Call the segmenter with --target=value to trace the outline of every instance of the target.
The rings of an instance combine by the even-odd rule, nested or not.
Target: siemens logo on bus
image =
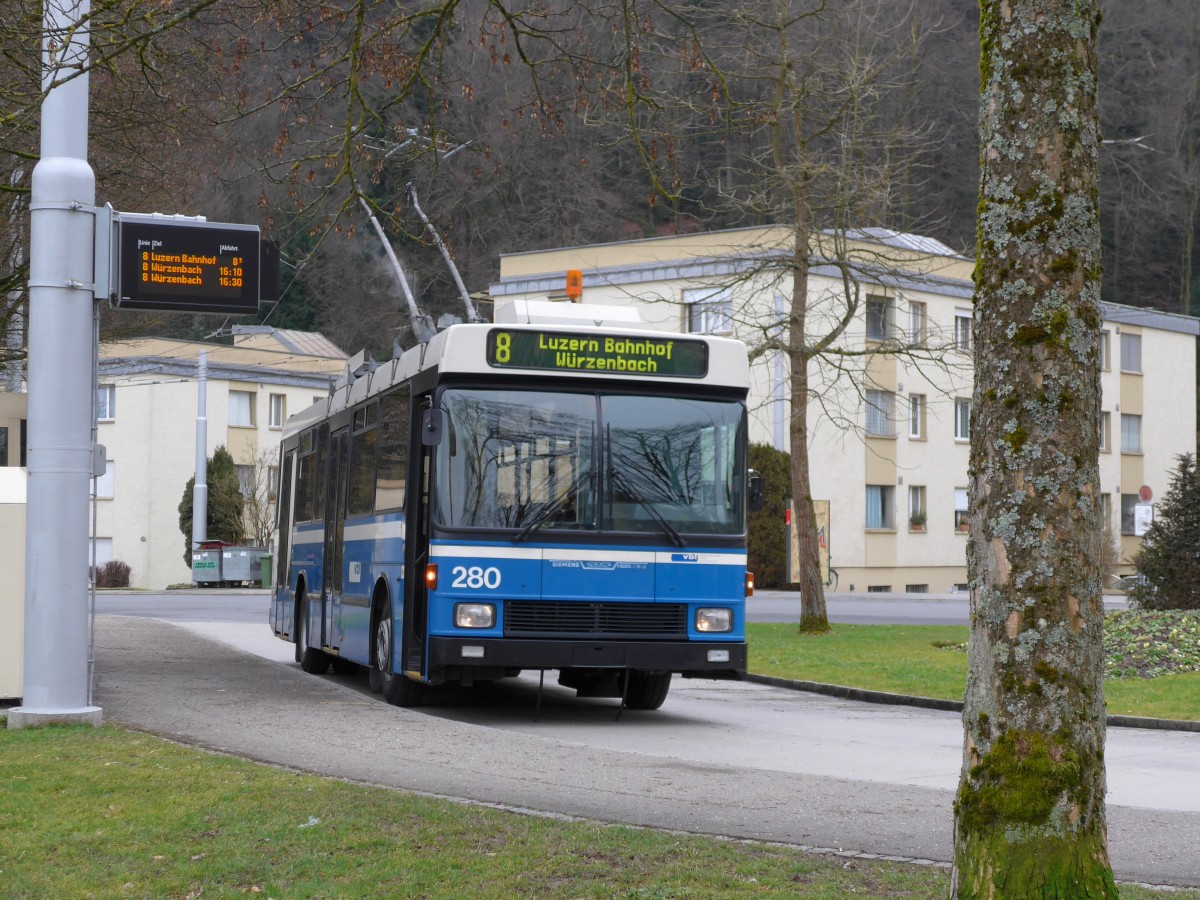
[[[687,340],[600,336],[555,332],[494,330],[488,335],[488,362],[495,367],[531,368],[579,372],[594,372],[685,377],[705,377],[708,366],[708,348],[703,342]]]

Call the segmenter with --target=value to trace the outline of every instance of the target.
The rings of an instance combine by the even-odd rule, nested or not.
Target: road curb
[[[750,674],[746,678],[754,683],[786,689],[819,694],[848,700],[886,705],[898,705],[943,711],[962,712],[963,702],[861,689],[847,686],[781,678],[773,676]],[[1107,726],[1190,732],[1200,732],[1200,721],[1164,719],[1118,715],[1108,715],[1106,719]]]

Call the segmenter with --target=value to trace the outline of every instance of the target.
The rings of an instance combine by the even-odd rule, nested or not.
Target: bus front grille
[[[687,638],[687,607],[682,604],[592,602],[507,601],[504,605],[504,632],[506,637],[559,637],[579,639],[632,639],[654,640]]]

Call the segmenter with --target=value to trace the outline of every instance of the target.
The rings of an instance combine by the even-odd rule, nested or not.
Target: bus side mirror
[[[749,512],[753,513],[761,511],[765,505],[764,484],[762,476],[754,470],[750,470],[748,480],[748,508]]]
[[[445,412],[439,408],[427,408],[422,412],[421,441],[423,446],[434,447],[440,444],[444,433],[445,423]]]

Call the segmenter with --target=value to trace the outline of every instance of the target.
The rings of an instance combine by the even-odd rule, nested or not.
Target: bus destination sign
[[[118,213],[118,286],[115,303],[119,308],[237,315],[258,313],[260,281],[259,231],[258,226],[208,222],[201,220],[137,214]]]
[[[708,346],[701,341],[671,337],[613,335],[580,333],[494,329],[488,333],[487,360],[493,367],[535,369],[585,373],[696,378],[705,377],[708,369]]]

